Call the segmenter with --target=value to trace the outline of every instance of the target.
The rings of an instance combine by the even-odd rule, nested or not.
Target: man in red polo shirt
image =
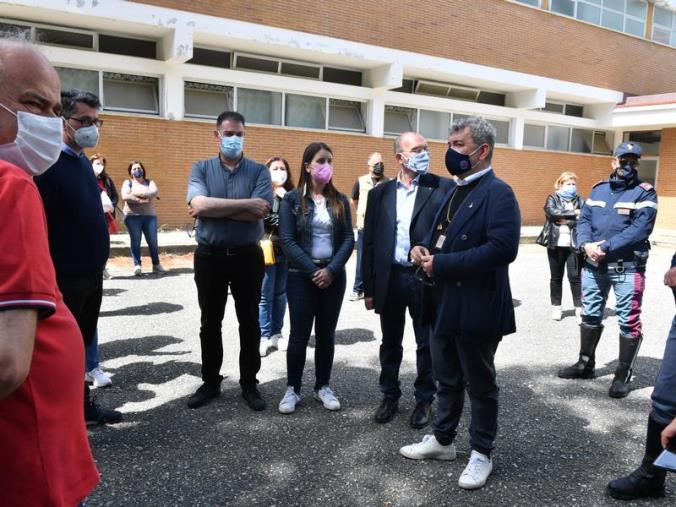
[[[20,43],[0,41],[0,215],[3,219],[0,235],[0,346],[0,501],[3,506],[76,506],[92,491],[99,479],[88,443],[83,412],[84,347],[78,325],[65,305],[58,289],[49,251],[46,220],[40,195],[31,177],[43,173],[59,157],[62,139],[62,121],[59,117],[60,103],[60,84],[58,76],[47,60],[36,50]]]

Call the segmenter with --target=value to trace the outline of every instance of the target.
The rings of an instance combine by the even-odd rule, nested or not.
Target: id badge
[[[435,248],[439,250],[441,250],[445,241],[446,237],[446,236],[442,234],[442,235],[439,236],[435,245]]]

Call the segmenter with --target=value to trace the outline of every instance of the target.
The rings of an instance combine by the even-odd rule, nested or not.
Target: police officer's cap
[[[639,144],[630,142],[625,142],[618,145],[615,149],[613,155],[616,157],[620,157],[626,155],[633,155],[640,158],[642,154],[642,150]]]

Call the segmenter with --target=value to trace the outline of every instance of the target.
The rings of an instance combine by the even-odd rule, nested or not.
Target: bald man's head
[[[61,110],[60,95],[60,81],[58,75],[53,67],[45,57],[35,48],[25,43],[3,39],[0,42],[0,103],[13,112],[24,111],[43,116],[55,117],[59,115]],[[0,144],[4,144],[14,141],[17,131],[17,118],[4,109],[0,107]]]

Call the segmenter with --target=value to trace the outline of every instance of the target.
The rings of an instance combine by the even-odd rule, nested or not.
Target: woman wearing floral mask
[[[264,220],[265,233],[272,240],[275,256],[275,265],[266,266],[262,285],[261,298],[259,306],[259,321],[261,332],[260,353],[261,357],[265,357],[271,349],[287,351],[287,343],[281,334],[287,302],[286,293],[286,287],[288,271],[287,262],[283,254],[279,234],[279,210],[281,202],[286,193],[294,188],[291,178],[289,163],[283,157],[273,157],[267,161],[266,165],[270,171],[273,193],[273,201],[271,211]]]
[[[537,243],[547,247],[547,251],[550,269],[550,297],[552,308],[552,320],[562,320],[562,290],[564,270],[566,268],[574,304],[577,323],[581,323],[581,294],[580,275],[582,264],[576,241],[576,226],[579,215],[584,202],[577,192],[577,175],[572,172],[563,172],[554,184],[555,192],[548,196],[544,209],[547,221]]]
[[[141,262],[141,235],[145,236],[152,262],[153,273],[164,273],[165,270],[160,263],[157,238],[157,219],[154,201],[158,198],[158,188],[154,181],[147,179],[146,171],[141,161],[132,161],[127,168],[130,178],[123,183],[122,192],[122,197],[125,202],[123,211],[125,216],[124,221],[130,236],[130,245],[134,266],[134,275],[138,276],[142,275]]]
[[[353,251],[354,243],[350,206],[346,196],[338,192],[332,182],[333,168],[333,152],[325,143],[315,142],[307,146],[303,154],[299,177],[298,188],[286,193],[280,208],[280,234],[283,250],[289,264],[287,291],[291,326],[287,354],[287,390],[279,405],[279,411],[286,414],[294,412],[297,404],[301,401],[300,392],[308,342],[314,323],[315,335],[315,375],[314,396],[327,410],[340,410],[340,403],[329,386],[335,347],[335,331],[346,287],[345,265]]]

